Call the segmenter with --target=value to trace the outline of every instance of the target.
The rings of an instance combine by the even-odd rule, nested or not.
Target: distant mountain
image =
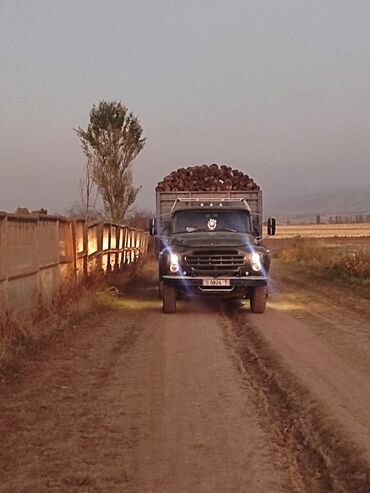
[[[370,213],[370,189],[360,188],[346,188],[344,189],[330,190],[298,195],[286,195],[282,198],[269,200],[269,197],[265,196],[265,205],[266,215],[297,216],[328,215],[350,215]]]

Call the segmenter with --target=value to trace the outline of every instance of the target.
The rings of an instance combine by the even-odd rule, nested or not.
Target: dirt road
[[[0,427],[2,446],[0,450],[0,492],[150,492],[154,493],[217,492],[289,492],[370,491],[369,475],[370,451],[368,407],[370,403],[370,360],[369,308],[365,302],[347,297],[345,305],[332,306],[333,293],[308,287],[306,279],[295,285],[284,268],[276,266],[269,310],[264,316],[253,316],[242,305],[222,306],[218,303],[181,302],[176,316],[162,315],[155,291],[154,270],[147,269],[144,276],[115,312],[92,318],[80,326],[68,330],[40,352],[27,364],[24,375],[0,385]]]

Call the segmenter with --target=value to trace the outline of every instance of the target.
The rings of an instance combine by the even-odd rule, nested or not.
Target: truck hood
[[[170,244],[174,246],[194,248],[203,247],[244,247],[248,245],[255,245],[254,237],[250,234],[229,232],[204,232],[184,233],[174,234],[171,238]]]

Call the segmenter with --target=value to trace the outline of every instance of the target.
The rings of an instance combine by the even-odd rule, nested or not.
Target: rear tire
[[[170,314],[172,314],[176,312],[176,292],[175,287],[164,284],[163,287],[163,313]]]
[[[251,312],[253,313],[257,313],[261,314],[265,312],[266,307],[267,295],[267,287],[265,286],[258,286],[253,288],[250,299],[250,304]]]

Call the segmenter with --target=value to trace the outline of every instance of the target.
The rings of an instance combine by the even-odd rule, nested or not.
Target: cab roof
[[[177,198],[172,207],[171,214],[180,210],[202,209],[209,210],[223,210],[227,209],[238,210],[243,210],[248,212],[252,212],[247,202],[244,198],[222,198],[224,199],[217,198],[213,199],[207,198]]]

